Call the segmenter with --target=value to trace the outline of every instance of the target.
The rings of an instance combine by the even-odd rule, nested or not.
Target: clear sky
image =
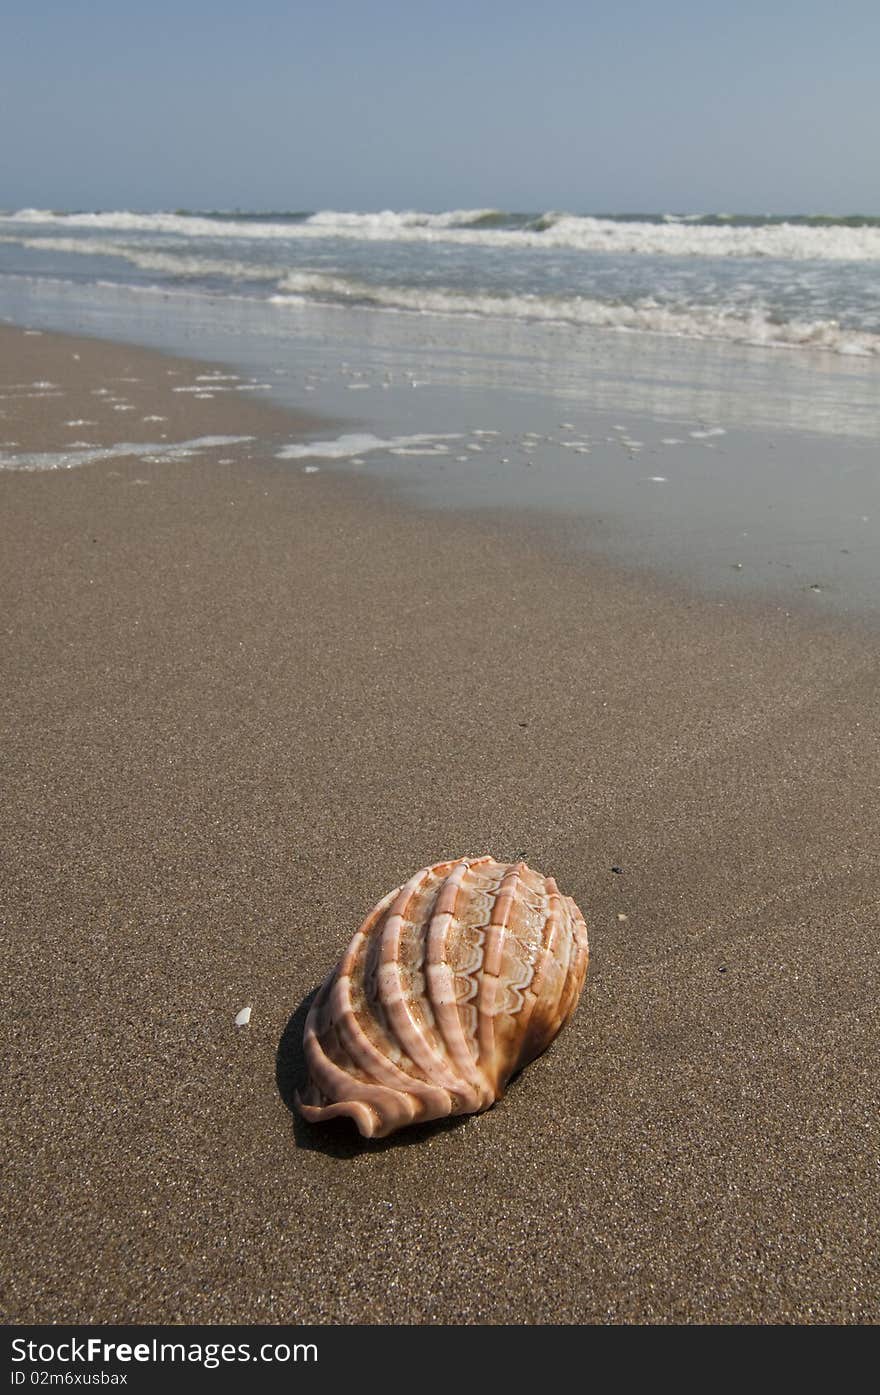
[[[515,210],[627,211],[880,212],[880,0],[522,0],[109,0],[0,0],[0,207],[340,209],[500,207]]]

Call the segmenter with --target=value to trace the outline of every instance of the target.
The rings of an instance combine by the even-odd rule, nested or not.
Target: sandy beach
[[[3,1317],[10,1323],[877,1323],[880,1313],[877,1239],[878,817],[877,632],[874,624],[759,600],[710,597],[598,561],[564,529],[527,514],[435,512],[329,468],[311,474],[273,452],[311,426],[249,395],[175,391],[219,370],[141,349],[0,327],[0,451],[12,455],[144,445],[67,470],[0,470],[2,784],[0,890],[11,1066],[5,1109]],[[347,1125],[311,1129],[291,1114],[305,1004],[375,900],[428,861],[488,851],[550,872],[586,914],[593,956],[581,1007],[563,1035],[488,1114],[367,1144]],[[169,459],[161,451],[214,437],[249,437]]]

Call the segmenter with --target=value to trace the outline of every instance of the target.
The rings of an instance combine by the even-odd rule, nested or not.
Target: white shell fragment
[[[521,863],[505,864],[486,856],[455,860],[424,868],[381,900],[357,931],[341,961],[320,987],[305,1022],[304,1051],[310,1079],[296,1100],[301,1114],[312,1123],[349,1115],[365,1137],[383,1137],[408,1124],[485,1110],[501,1097],[510,1078],[549,1045],[576,1008],[588,966],[588,937],[582,914],[572,900],[560,894],[555,882]]]
[[[252,1012],[251,1006],[246,1006],[239,1011],[235,1018],[235,1027],[243,1027],[249,1025]]]

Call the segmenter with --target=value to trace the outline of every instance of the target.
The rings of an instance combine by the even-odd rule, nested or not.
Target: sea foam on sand
[[[377,451],[393,451],[397,453],[418,446],[436,448],[438,443],[448,440],[459,439],[461,433],[420,434],[382,439],[370,433],[351,433],[342,435],[332,440],[319,441],[302,444],[290,444],[281,448],[275,455],[281,459],[296,459],[317,458],[341,460]]]
[[[221,436],[202,437],[176,442],[143,442],[139,443],[121,442],[105,447],[93,447],[54,452],[11,454],[0,451],[0,470],[40,471],[69,469],[105,460],[124,457],[143,457],[171,459],[184,458],[214,447],[244,443],[254,438],[247,436]]]

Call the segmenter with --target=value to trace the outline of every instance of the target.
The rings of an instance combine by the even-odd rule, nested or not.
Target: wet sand
[[[0,451],[39,452],[71,445],[245,434],[255,439],[175,461],[124,456],[66,471],[0,473],[3,948],[12,1049],[2,1201],[6,1234],[3,1315],[14,1322],[760,1322],[866,1323],[880,1319],[876,1215],[879,853],[876,629],[758,602],[721,602],[593,561],[533,517],[441,514],[395,502],[371,483],[277,462],[272,450],[304,427],[245,391],[205,399],[172,390],[215,370],[116,345],[0,330]],[[290,1114],[305,1003],[375,899],[429,860],[489,850],[550,872],[586,912],[593,952],[587,988],[571,1026],[489,1114],[367,1145],[346,1124],[311,1129]]]

